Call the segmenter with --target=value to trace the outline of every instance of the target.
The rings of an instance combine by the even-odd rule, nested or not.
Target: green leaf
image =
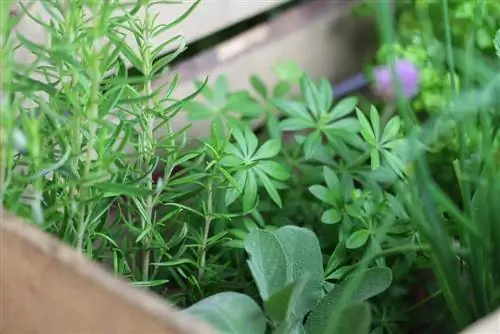
[[[284,131],[297,131],[312,128],[316,125],[311,121],[298,118],[291,118],[289,119],[285,119],[278,123],[278,126],[279,130]]]
[[[317,119],[319,119],[321,115],[324,111],[321,108],[321,103],[318,92],[315,85],[307,74],[304,74],[300,79],[300,87],[301,93],[305,101],[307,106],[315,117]]]
[[[275,179],[282,181],[283,181],[287,180],[290,176],[290,174],[286,171],[284,167],[278,163],[274,161],[268,160],[262,160],[264,161],[259,161],[259,162],[256,168],[260,169],[268,175]]]
[[[274,99],[273,104],[286,115],[290,117],[300,119],[308,122],[312,122],[314,125],[314,120],[304,104],[298,102],[282,99]]]
[[[255,90],[263,99],[267,99],[267,89],[265,84],[258,76],[254,75],[252,75],[250,79],[251,84],[252,86]]]
[[[325,334],[338,333],[361,334],[369,334],[372,320],[370,304],[366,302],[349,305],[341,311],[340,320],[337,327],[336,324],[330,324],[333,326],[329,326],[322,332]]]
[[[398,134],[400,129],[401,124],[399,116],[393,116],[388,122],[384,130],[384,132],[381,141],[383,143],[393,140]]]
[[[257,182],[255,175],[250,169],[247,173],[247,179],[243,195],[243,207],[244,211],[249,211],[255,206],[257,198],[257,193],[258,189]]]
[[[342,220],[342,216],[338,210],[334,209],[329,209],[322,214],[321,221],[326,224],[334,224],[338,223]]]
[[[371,106],[370,111],[370,118],[373,130],[373,131],[376,141],[379,141],[380,139],[380,135],[381,125],[379,113],[377,109],[373,106]]]
[[[346,242],[346,247],[349,249],[357,249],[365,245],[368,240],[370,233],[367,229],[362,229],[355,232],[351,235],[349,237]]]
[[[372,170],[376,170],[380,168],[381,164],[380,163],[380,155],[379,151],[375,148],[372,148],[370,154],[371,160],[371,168]]]
[[[309,191],[316,197],[322,201],[326,203],[331,205],[336,206],[338,198],[337,197],[330,189],[325,187],[321,185],[314,185],[309,187]]]
[[[285,96],[291,89],[291,85],[287,82],[281,81],[274,87],[272,95],[273,95],[273,98],[281,98]]]
[[[373,146],[377,145],[378,140],[377,139],[368,120],[362,111],[358,109],[356,109],[357,118],[358,118],[360,125],[360,130],[361,134],[366,141],[371,145]]]
[[[248,263],[262,299],[266,302],[273,295],[277,293],[293,282],[301,278],[304,273],[308,273],[309,279],[302,292],[293,304],[295,316],[302,317],[314,307],[323,295],[322,287],[323,275],[323,269],[321,249],[316,235],[310,230],[294,226],[285,226],[273,232],[258,230],[250,233],[245,243],[245,248],[250,256]]]
[[[332,312],[338,312],[343,310],[347,306],[365,301],[385,291],[390,285],[392,281],[392,273],[390,269],[385,267],[383,268],[377,267],[356,273],[333,288],[320,302],[307,318],[306,325],[306,329],[309,334],[323,333],[323,332],[333,317],[340,320],[339,314],[332,314]],[[341,306],[339,302],[343,302]]]
[[[257,173],[260,181],[261,181],[265,188],[267,192],[275,204],[280,208],[282,208],[282,202],[280,196],[273,183],[268,177],[265,173],[260,170],[256,170]]]
[[[241,194],[242,192],[241,188],[242,189],[245,189],[248,172],[249,171],[243,170],[245,171],[240,171],[236,174],[234,178],[236,182],[240,185],[241,189],[236,188],[234,186],[226,190],[225,197],[225,205],[228,206],[234,202]]]
[[[280,152],[281,148],[281,141],[277,139],[271,139],[263,144],[252,158],[252,160],[259,160],[271,158],[275,156]]]
[[[308,229],[295,226],[283,226],[274,233],[284,248],[287,259],[287,284],[298,279],[305,273],[309,273],[309,280],[299,298],[298,296],[294,304],[294,314],[298,317],[302,317],[314,308],[323,296],[323,289],[322,287],[324,274],[323,265],[323,258],[319,242],[314,232]]]
[[[500,59],[500,29],[496,32],[494,40],[494,45],[496,50],[496,54]]]
[[[326,183],[329,189],[330,189],[334,191],[338,191],[340,196],[340,182],[337,176],[333,170],[326,166],[324,166],[323,170],[323,174],[325,178]]]
[[[304,156],[307,160],[314,158],[321,150],[322,146],[322,136],[321,132],[317,131],[314,131],[314,132],[308,135],[305,140],[303,144]]]
[[[107,182],[99,182],[94,184],[92,186],[100,189],[104,191],[104,195],[102,196],[109,197],[121,196],[136,197],[142,197],[150,195],[151,191],[146,188],[141,188],[139,185],[133,184],[113,183]]]
[[[266,328],[266,320],[264,314],[256,302],[249,297],[243,294],[231,292],[222,292],[204,299],[196,303],[184,311],[205,321],[210,324],[218,331],[225,334],[265,334]]]
[[[254,133],[251,129],[252,128],[247,127],[244,132],[247,150],[247,155],[250,159],[255,153],[259,144],[258,139]]]
[[[280,324],[288,320],[303,320],[294,313],[294,305],[296,300],[303,292],[309,279],[309,273],[305,273],[300,278],[287,285],[287,286],[271,296],[268,300],[264,302],[264,307],[266,315],[276,324]]]
[[[330,113],[331,117],[331,119],[339,119],[343,117],[352,112],[355,108],[358,102],[358,98],[356,97],[348,97],[339,101],[334,107]]]
[[[249,256],[247,263],[259,292],[263,301],[269,300],[271,296],[279,292],[287,286],[287,258],[284,247],[282,247],[274,234],[266,230],[255,230],[250,232],[245,241],[245,249]]]

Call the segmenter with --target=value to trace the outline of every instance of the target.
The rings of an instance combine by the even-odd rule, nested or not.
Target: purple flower
[[[419,92],[420,74],[419,70],[415,64],[407,60],[403,59],[401,60],[397,60],[395,64],[395,72],[401,85],[403,96],[410,99],[416,96]],[[395,101],[396,99],[395,83],[392,75],[390,66],[380,66],[373,69],[374,90],[380,97],[387,101]]]

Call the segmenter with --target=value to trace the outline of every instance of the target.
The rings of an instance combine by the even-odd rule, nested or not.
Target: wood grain
[[[56,239],[0,209],[0,334],[36,333],[49,334],[89,333],[96,334],[127,334],[149,333],[162,334],[211,334],[216,332],[207,326],[174,308],[152,294],[138,289],[115,277]]]

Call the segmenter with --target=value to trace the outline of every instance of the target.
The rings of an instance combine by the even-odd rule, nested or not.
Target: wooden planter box
[[[32,333],[53,334],[84,333],[118,333],[209,334],[215,331],[148,292],[133,287],[40,230],[3,211],[0,206],[0,334]],[[350,19],[348,0],[314,0],[295,7],[267,23],[262,24],[177,66],[172,72],[181,74],[181,83],[175,94],[179,97],[188,95],[195,89],[191,81],[209,76],[211,82],[220,74],[225,74],[232,90],[250,89],[249,76],[256,73],[270,85],[276,81],[270,70],[279,60],[292,60],[314,77],[326,77],[335,82],[360,71],[363,59],[374,50],[376,32],[372,21],[356,22]],[[165,36],[158,39],[158,44],[175,33],[181,33],[191,42],[254,15],[286,2],[287,0],[253,1],[238,0],[205,0],[189,19]],[[500,333],[500,312],[478,322],[463,334]],[[27,18],[23,18],[17,30],[34,42],[44,42],[43,30]],[[156,6],[160,22],[167,23],[178,17],[190,4]],[[191,127],[190,134],[194,137],[205,136],[209,128],[205,122],[198,122]],[[33,62],[33,57],[27,50],[19,49],[16,58],[26,63]],[[174,121],[174,129],[184,128],[188,121],[181,112]],[[36,3],[31,9],[43,16],[42,7]],[[170,78],[166,77],[155,82],[156,87]]]

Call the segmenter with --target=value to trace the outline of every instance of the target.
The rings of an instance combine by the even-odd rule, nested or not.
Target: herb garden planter
[[[404,117],[405,103],[416,96],[424,81],[428,90],[429,72],[400,55],[395,64],[405,101],[396,101],[392,76],[383,53],[373,74],[359,73],[378,46],[374,17],[353,20],[350,1],[241,1],[233,0],[171,3],[149,0],[134,2],[65,1],[35,1],[29,9],[22,1],[9,8],[0,1],[0,44],[0,62],[0,209],[0,334],[31,332],[63,334],[70,332],[114,333],[141,332],[180,334],[201,333],[246,334],[326,334],[351,332],[356,334],[451,333],[490,312],[496,302],[493,269],[497,263],[486,256],[500,248],[487,237],[477,250],[467,242],[477,237],[476,222],[494,235],[496,224],[489,225],[495,205],[494,166],[487,158],[491,120],[484,116],[479,125],[471,121],[464,130],[473,153],[482,152],[490,182],[481,182],[467,211],[452,195],[469,191],[461,185],[451,189],[441,184],[443,171],[427,168],[422,147],[430,141],[420,129],[426,115],[419,121]],[[377,14],[385,24],[395,15],[390,3],[379,2]],[[477,333],[497,318],[493,315],[464,332]],[[451,165],[456,163],[440,150],[436,156]],[[470,168],[464,157],[454,168]],[[470,224],[457,238],[453,229]],[[463,289],[470,289],[471,301],[461,295]],[[419,145],[411,147],[414,128]],[[479,275],[463,275],[472,266]],[[500,30],[496,40],[500,56]],[[381,37],[389,30],[381,25]],[[142,292],[130,285],[150,289]]]

